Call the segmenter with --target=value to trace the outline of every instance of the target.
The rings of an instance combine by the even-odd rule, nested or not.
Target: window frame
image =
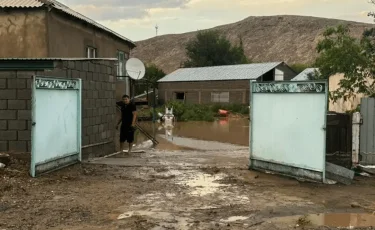
[[[229,91],[226,91],[222,92],[211,92],[211,103],[230,103],[230,93]],[[224,94],[226,95],[223,95]]]
[[[128,76],[126,72],[126,67],[125,69],[126,62],[129,58],[129,53],[125,52],[121,50],[117,50],[116,56],[118,61],[117,70],[117,76],[121,77]],[[123,59],[121,61],[121,55]]]
[[[86,57],[89,58],[97,58],[97,49],[95,47],[91,46],[87,46],[86,49]],[[93,56],[94,57],[90,57],[90,51],[94,51],[92,52]]]

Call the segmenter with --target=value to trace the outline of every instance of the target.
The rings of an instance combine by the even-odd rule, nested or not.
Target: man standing
[[[125,141],[129,143],[129,146],[128,153],[131,153],[132,148],[134,140],[134,136],[136,121],[137,114],[136,113],[136,106],[130,103],[130,98],[127,94],[122,97],[122,101],[116,103],[121,109],[121,117],[118,122],[116,128],[117,130],[121,122],[120,135],[120,151],[124,151],[124,145]]]

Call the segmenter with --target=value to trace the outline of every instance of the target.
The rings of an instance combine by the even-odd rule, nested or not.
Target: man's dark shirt
[[[122,123],[123,126],[130,126],[132,124],[133,118],[133,112],[136,111],[136,106],[134,104],[128,103],[130,104],[125,104],[125,103],[121,101],[116,103],[121,109]]]

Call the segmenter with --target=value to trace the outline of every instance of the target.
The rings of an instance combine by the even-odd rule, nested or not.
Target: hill
[[[284,61],[289,64],[301,63],[306,64],[312,63],[315,59],[317,55],[315,48],[317,43],[322,37],[322,32],[328,27],[344,24],[349,25],[352,35],[359,37],[365,29],[374,26],[370,24],[331,19],[301,16],[266,16],[262,17],[250,17],[235,23],[220,26],[213,28],[220,31],[233,43],[239,43],[239,38],[242,37],[246,55],[254,62],[279,61]],[[141,41],[136,42],[137,46],[132,52],[132,56],[139,58],[147,63],[153,63],[168,73],[173,71],[180,67],[180,63],[186,60],[185,51],[185,45],[190,39],[194,39],[197,32],[188,32],[190,33],[165,35],[156,37]]]

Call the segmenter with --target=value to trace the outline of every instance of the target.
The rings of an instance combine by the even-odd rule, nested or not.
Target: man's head
[[[128,95],[124,95],[122,98],[122,99],[125,104],[129,104],[130,102],[130,97]]]

